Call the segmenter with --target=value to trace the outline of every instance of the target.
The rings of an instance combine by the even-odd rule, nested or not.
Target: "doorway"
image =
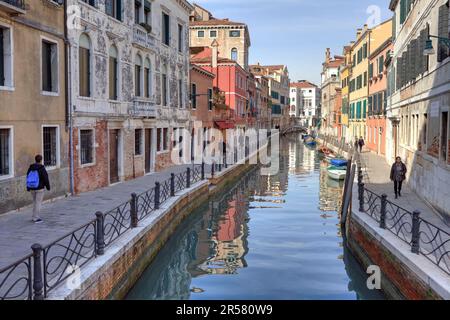
[[[145,129],[145,173],[147,174],[152,172],[153,165],[152,164],[152,129]]]
[[[110,184],[113,184],[119,182],[119,140],[120,130],[116,129],[112,129],[114,130],[110,130],[110,134],[109,139],[110,146],[109,150],[110,154]]]

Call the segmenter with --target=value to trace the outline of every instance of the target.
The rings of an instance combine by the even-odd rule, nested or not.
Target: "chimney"
[[[358,28],[357,31],[357,32],[356,36],[357,40],[362,33],[362,29],[360,28]]]
[[[328,64],[330,61],[330,48],[327,48],[326,51],[326,57],[325,62]]]
[[[212,66],[213,68],[217,68],[218,64],[218,49],[219,45],[217,41],[215,40],[214,40],[211,45],[212,49]]]

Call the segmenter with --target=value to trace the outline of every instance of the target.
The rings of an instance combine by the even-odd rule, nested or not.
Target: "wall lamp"
[[[436,54],[435,53],[435,52],[431,38],[435,38],[438,39],[438,42],[442,42],[443,43],[449,48],[450,48],[450,39],[448,38],[441,37],[430,35],[429,35],[428,39],[426,42],[424,51],[424,55],[428,55],[427,56]]]

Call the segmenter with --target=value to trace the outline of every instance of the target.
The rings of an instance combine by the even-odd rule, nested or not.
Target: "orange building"
[[[386,151],[386,112],[387,90],[387,71],[385,64],[390,58],[390,54],[393,50],[392,39],[390,38],[373,51],[369,57],[369,73],[368,77],[369,81],[368,115],[366,121],[367,130],[366,145],[368,149],[379,154],[385,155]]]

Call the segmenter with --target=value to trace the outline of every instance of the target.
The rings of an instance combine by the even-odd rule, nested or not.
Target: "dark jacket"
[[[363,139],[359,139],[358,143],[360,147],[361,146],[364,146],[365,144],[364,140]]]
[[[396,163],[393,164],[391,168],[390,179],[393,181],[404,181],[406,178],[407,168],[406,166],[403,162],[401,163],[402,167],[402,171],[398,177],[395,169]]]
[[[42,190],[45,188],[50,191],[50,185],[49,181],[48,174],[44,166],[45,165],[35,163],[31,165],[27,172],[27,176],[32,171],[38,171],[39,177],[39,184],[38,188],[34,189],[27,188],[27,191],[36,190]]]

